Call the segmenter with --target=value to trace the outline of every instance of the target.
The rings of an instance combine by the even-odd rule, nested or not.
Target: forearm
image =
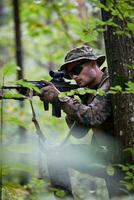
[[[65,97],[60,100],[61,104],[61,107],[63,111],[67,114],[68,118],[69,118],[73,121],[76,121],[80,123],[83,123],[83,119],[82,118],[84,117],[82,117],[86,111],[87,111],[88,107],[84,105],[81,103],[80,103],[76,100],[70,97]]]
[[[71,116],[67,114],[65,118],[67,124],[70,129],[74,123],[74,119],[72,118],[71,117]]]
[[[101,96],[96,96],[92,102],[90,104],[86,105],[85,105],[70,97],[66,97],[61,100],[61,106],[64,112],[70,116],[70,118],[77,122],[89,127],[92,126],[98,126],[104,122],[111,113],[111,103],[110,98],[106,96],[100,97]]]

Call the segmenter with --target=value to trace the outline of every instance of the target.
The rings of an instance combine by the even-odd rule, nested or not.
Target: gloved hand
[[[39,96],[41,100],[45,102],[50,102],[51,104],[54,100],[58,98],[58,94],[60,94],[60,91],[55,87],[53,83],[46,81],[44,81],[44,82],[46,86],[41,89],[41,94]]]

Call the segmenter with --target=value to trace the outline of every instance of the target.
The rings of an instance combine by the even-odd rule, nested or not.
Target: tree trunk
[[[23,62],[22,51],[21,36],[20,22],[19,9],[19,0],[13,0],[14,16],[15,33],[15,37],[16,51],[16,63],[18,67],[19,65],[20,69],[19,71],[18,69],[18,75],[17,75],[18,77],[16,78],[20,79],[24,78],[23,71]]]
[[[23,79],[24,77],[23,59],[22,45],[21,42],[21,26],[20,17],[19,6],[20,8],[19,0],[13,0],[13,6],[14,22],[15,39],[16,51],[16,65],[21,68],[17,72],[17,79]],[[26,129],[24,127],[20,126],[19,127],[19,137],[20,135],[19,142],[22,143],[26,143],[27,139],[26,134]],[[20,175],[20,184],[25,185],[28,181],[29,174],[25,172],[22,172]],[[20,155],[21,162],[25,163],[26,162],[26,158],[25,153],[23,157],[23,155]],[[19,103],[20,105],[20,109],[24,110],[24,102],[20,101]]]
[[[102,9],[102,21],[106,21],[113,18],[114,23],[116,23],[119,27],[111,26],[106,26],[105,29],[104,36],[106,52],[109,71],[110,76],[111,86],[120,85],[124,90],[128,81],[134,81],[134,69],[130,69],[128,66],[134,65],[134,35],[129,31],[125,34],[117,34],[117,30],[124,31],[126,30],[128,22],[130,22],[130,19],[120,18],[117,16],[112,16],[111,11],[106,11]],[[130,154],[126,156],[122,149],[130,148],[134,148],[134,93],[125,94],[127,93],[119,93],[112,96],[112,103],[114,115],[114,130],[115,136],[121,144],[116,155],[118,159],[118,163],[133,162],[134,158],[134,155]],[[109,192],[111,196],[117,196],[124,193],[117,192],[117,194],[113,188],[110,192],[110,188],[109,186]],[[106,0],[100,0],[105,6],[109,2]],[[120,182],[121,177],[120,174],[117,181]],[[109,185],[110,187],[109,179],[107,180]],[[117,188],[118,192],[121,189]],[[116,9],[115,5],[112,7]],[[112,1],[115,2],[117,1]],[[123,12],[122,15],[123,17]]]
[[[3,133],[2,129],[3,131],[3,117],[2,119],[3,113],[2,107],[2,103],[1,101],[0,116],[1,114],[0,121],[0,200],[2,200],[2,190],[3,178],[2,174],[3,160],[2,161],[3,150],[2,143]],[[4,1],[2,0],[0,2],[0,28],[3,24],[4,26],[5,20],[5,12]],[[1,67],[5,64],[6,58],[6,48],[2,45],[0,43],[0,67]]]
[[[6,12],[4,0],[0,0],[0,27],[1,27],[6,24]],[[2,67],[7,61],[7,48],[1,44],[0,45],[0,67]]]
[[[127,66],[132,66],[134,63],[134,35],[130,34],[130,32],[129,31],[129,35],[120,35],[116,34],[117,28],[119,27],[107,26],[104,35],[106,52],[111,84],[112,86],[119,85],[123,87],[121,88],[125,88],[127,86],[125,84],[129,81],[134,81],[134,69],[131,69]],[[130,147],[134,147],[134,94],[121,94],[123,93],[119,94],[113,95],[113,105],[114,115],[115,135],[118,137],[122,144],[122,148],[124,149]],[[127,18],[125,21],[117,17],[114,17],[114,22],[119,26],[122,31],[126,29],[127,23]],[[107,11],[102,10],[102,17],[103,21],[107,21],[113,17],[110,12],[105,12]],[[102,1],[105,5],[106,0],[102,0]],[[123,154],[122,157],[124,157]]]

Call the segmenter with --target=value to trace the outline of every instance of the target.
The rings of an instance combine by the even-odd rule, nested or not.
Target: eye
[[[75,75],[79,75],[81,72],[83,68],[83,66],[82,65],[78,65],[75,69]]]
[[[81,72],[83,68],[82,65],[77,65],[79,66],[74,66],[76,67],[72,69],[69,73],[71,76],[75,75],[79,75]]]
[[[72,72],[74,75],[78,75],[78,71],[76,67]]]
[[[72,70],[68,72],[70,76],[77,75],[79,75],[83,69],[84,66],[83,65],[88,61],[84,62],[86,61],[82,62],[76,65]]]

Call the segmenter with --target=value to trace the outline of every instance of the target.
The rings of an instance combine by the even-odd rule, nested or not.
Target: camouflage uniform
[[[83,137],[89,130],[91,127],[93,130],[93,135],[92,144],[90,145],[82,144],[84,145],[78,144],[66,145],[61,147],[57,147],[54,152],[53,150],[49,153],[48,160],[48,166],[51,182],[53,186],[63,188],[71,194],[71,186],[68,171],[69,168],[73,168],[80,171],[92,174],[93,175],[101,177],[105,177],[106,175],[105,165],[110,161],[112,161],[113,153],[112,153],[114,149],[112,139],[113,141],[113,120],[111,104],[111,100],[109,95],[100,96],[98,95],[94,96],[90,94],[85,94],[87,95],[81,96],[81,103],[73,98],[67,96],[62,98],[60,98],[61,106],[63,110],[67,115],[66,119],[67,123],[70,128],[71,134],[76,137]],[[95,86],[94,90],[95,89],[100,88],[107,92],[110,86],[109,81],[109,77],[106,69],[99,85]],[[98,170],[98,164],[101,164],[101,166]]]
[[[72,135],[74,135],[77,137],[81,137],[81,135],[75,131],[75,127],[78,132],[77,125],[79,129],[83,127],[85,128],[85,134],[91,128],[92,128],[94,133],[98,132],[104,134],[113,135],[113,120],[111,104],[111,99],[109,95],[99,96],[100,95],[95,96],[90,94],[87,94],[81,97],[82,102],[80,103],[76,100],[70,97],[66,97],[60,100],[61,102],[62,100],[62,107],[63,111],[67,114],[66,120],[68,125],[71,129],[72,125],[74,127],[70,130],[72,131]],[[109,77],[106,69],[99,85],[94,88],[95,89],[100,88],[104,90],[106,92],[108,91],[110,86],[109,81]],[[83,133],[81,133],[82,135],[83,137]]]

